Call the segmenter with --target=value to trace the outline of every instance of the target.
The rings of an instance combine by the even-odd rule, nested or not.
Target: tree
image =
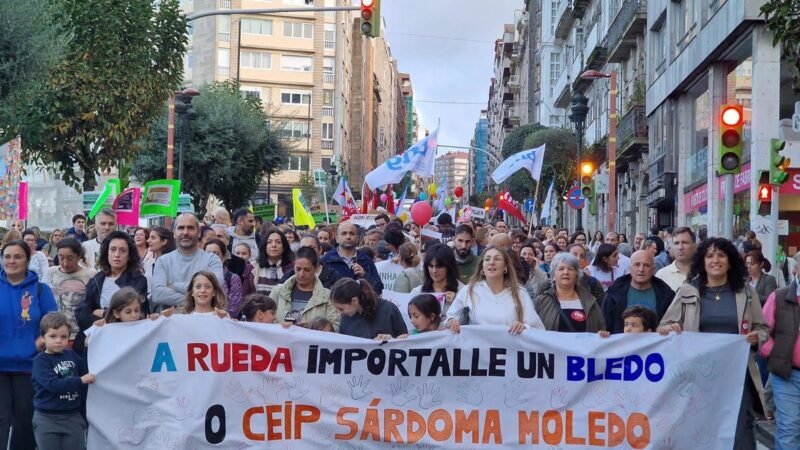
[[[46,80],[51,69],[59,61],[69,37],[54,19],[55,6],[51,0],[29,0],[25,1],[8,1],[0,2],[0,130],[8,130],[8,124],[15,115],[17,111],[26,107],[36,101],[37,89]]]
[[[35,101],[16,111],[17,115],[6,125],[5,132],[22,135],[25,161],[45,165],[62,174],[63,181],[70,186],[91,190],[96,186],[95,175],[102,169],[124,165],[132,159],[138,149],[135,142],[147,133],[154,120],[166,110],[166,101],[183,79],[183,61],[187,40],[187,18],[180,12],[180,0],[125,0],[59,0],[53,3],[57,6],[56,20],[71,36],[60,60],[38,94]]]
[[[228,81],[206,85],[200,88],[200,95],[193,99],[192,106],[197,115],[184,145],[184,175],[182,191],[191,195],[197,213],[203,216],[210,193],[220,198],[228,209],[234,209],[246,205],[249,199],[255,192],[264,176],[271,171],[273,173],[288,160],[288,153],[282,140],[266,126],[268,117],[262,108],[261,101],[256,97],[240,95],[237,83]],[[139,143],[141,151],[133,162],[132,175],[140,182],[164,178],[166,173],[167,119],[165,114],[160,119],[150,135]]]
[[[800,46],[797,45],[800,40],[800,0],[768,0],[761,7],[761,14],[765,16],[767,29],[773,33],[773,46],[781,44],[782,52],[793,72],[793,82],[795,90],[800,90]]]

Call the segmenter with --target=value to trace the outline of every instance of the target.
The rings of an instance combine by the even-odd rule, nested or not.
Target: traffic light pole
[[[725,174],[725,190],[723,214],[723,226],[721,236],[727,239],[733,239],[733,212],[734,178],[734,174]]]
[[[773,263],[771,269],[771,274],[775,277],[778,273],[778,254],[777,256],[778,238],[779,202],[779,196],[780,186],[772,185],[772,199],[770,213],[770,223],[772,226],[773,232],[768,234],[767,249],[764,256]]]

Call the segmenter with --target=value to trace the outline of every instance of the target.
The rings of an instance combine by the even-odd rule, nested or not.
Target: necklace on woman
[[[720,294],[725,290],[727,286],[724,285],[719,287],[719,289],[712,289],[711,287],[707,288],[714,294],[714,298],[718,303],[721,299],[721,298]]]

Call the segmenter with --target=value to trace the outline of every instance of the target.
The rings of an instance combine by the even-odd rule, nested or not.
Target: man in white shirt
[[[95,229],[98,236],[94,239],[90,239],[82,244],[84,250],[87,267],[93,269],[97,269],[97,261],[99,258],[101,244],[110,233],[116,230],[116,214],[112,209],[104,208],[95,216]]]
[[[670,248],[670,253],[674,259],[672,263],[657,271],[656,276],[664,281],[675,291],[685,282],[691,266],[692,260],[695,254],[697,245],[695,239],[696,237],[694,231],[688,227],[681,227],[674,230],[672,234],[672,244]]]

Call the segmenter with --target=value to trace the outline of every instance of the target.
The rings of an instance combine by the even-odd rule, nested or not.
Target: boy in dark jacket
[[[37,445],[41,449],[61,448],[80,449],[86,448],[85,434],[87,425],[80,412],[82,384],[92,384],[96,377],[92,374],[86,373],[80,357],[72,350],[67,348],[70,332],[69,322],[63,313],[52,312],[43,317],[40,323],[41,336],[44,340],[45,350],[34,357],[32,377],[34,388],[34,408],[33,427]]]

